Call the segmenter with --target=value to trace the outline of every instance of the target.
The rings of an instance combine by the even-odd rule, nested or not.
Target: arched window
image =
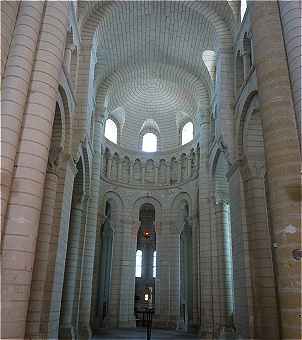
[[[192,140],[193,140],[193,123],[191,122],[189,122],[185,124],[182,129],[182,136],[181,141],[182,145],[186,144]]]
[[[154,251],[153,254],[153,278],[156,278],[156,251]]]
[[[142,250],[137,250],[136,253],[136,269],[135,276],[138,277],[142,277]]]
[[[153,133],[146,133],[145,135],[144,133],[142,144],[142,151],[147,152],[156,152],[157,150],[157,136]]]
[[[105,129],[105,137],[112,142],[116,144],[117,144],[117,139],[118,133],[117,126],[113,120],[109,119],[106,120]]]
[[[241,0],[241,21],[243,20],[247,7],[247,0]]]

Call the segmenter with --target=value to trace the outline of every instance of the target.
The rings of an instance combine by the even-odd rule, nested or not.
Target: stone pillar
[[[144,185],[145,183],[145,164],[142,164],[142,179],[141,184]]]
[[[98,211],[100,189],[101,165],[101,157],[100,150],[101,140],[103,133],[103,121],[101,115],[97,115],[94,138],[94,153],[92,165],[92,174],[89,205],[88,208],[87,223],[84,244],[84,258],[81,279],[82,285],[80,295],[80,335],[86,338],[90,338],[92,334],[90,327],[91,302],[94,259],[95,253],[96,232]]]
[[[282,1],[278,1],[280,12],[281,20],[283,31],[283,35],[288,61],[288,65],[290,74],[290,78],[292,87],[292,92],[296,115],[298,131],[298,135],[300,139],[300,145],[301,143],[301,108],[302,104],[301,93],[301,83],[302,81],[301,76],[302,72],[301,67],[302,67],[301,60],[301,53],[300,55],[302,40],[301,22],[302,10],[302,5],[301,1],[297,0],[291,1]]]
[[[67,247],[71,205],[74,179],[77,169],[70,155],[65,155],[60,168],[58,170],[58,179],[56,200],[54,212],[53,222],[51,230],[51,236],[47,272],[47,276],[45,284],[45,289],[43,301],[43,306],[41,318],[41,327],[40,325],[41,338],[47,338],[52,339],[58,337],[62,293],[64,276],[65,262]]]
[[[167,254],[167,249],[164,245],[167,243],[168,235],[168,230],[167,226],[168,222],[165,212],[163,212],[163,217],[161,223],[161,227],[156,233],[156,239],[157,261],[157,277],[156,279],[158,288],[156,292],[156,301],[157,303],[156,308],[156,312],[159,322],[158,327],[165,327],[164,321],[167,317],[169,309],[169,286],[170,282],[169,273],[169,266]]]
[[[275,280],[273,269],[272,253],[271,248],[271,240],[268,223],[267,206],[264,175],[265,171],[264,161],[260,161],[247,164],[245,163],[243,171],[246,203],[246,214],[249,239],[251,270],[251,277],[254,295],[254,308],[255,338],[264,339],[272,338],[276,339],[280,338],[279,334],[278,317]]]
[[[229,197],[230,201],[232,245],[233,271],[234,293],[234,322],[237,334],[242,338],[254,338],[254,324],[253,301],[250,276],[249,249],[246,217],[245,213],[246,211],[243,184],[240,171],[237,163],[236,162],[226,175],[229,183]]]
[[[90,121],[88,121],[87,109],[89,106],[89,91],[90,87],[89,82],[90,74],[91,54],[93,45],[92,36],[88,36],[85,34],[82,39],[78,59],[78,66],[79,64],[78,74],[76,94],[77,98],[77,111],[74,119],[73,136],[73,150],[76,151],[78,146],[84,138],[89,125]]]
[[[120,294],[119,317],[118,323],[119,327],[135,327],[136,325],[134,310],[135,281],[135,272],[136,250],[137,231],[131,218],[131,217],[124,213],[121,219],[122,237],[121,251],[120,274]]]
[[[133,183],[133,162],[130,161],[130,171],[129,182],[127,183]]]
[[[158,268],[159,292],[160,296],[159,317],[158,326],[165,328],[176,328],[179,315],[179,254],[178,250],[179,246],[179,234],[176,229],[173,216],[171,216],[170,211],[162,211],[164,217],[162,221],[162,227],[159,235],[159,239],[157,239]]]
[[[9,51],[7,62],[6,59],[7,55],[3,56],[3,44],[1,51],[1,57],[5,58],[6,65],[2,80],[1,89],[1,150],[0,161],[1,177],[1,225],[3,226],[5,216],[10,192],[16,155],[19,143],[20,134],[23,118],[30,82],[36,49],[40,31],[44,5],[44,1],[25,1],[21,3]],[[17,2],[3,2],[1,5],[1,18],[2,16],[2,9],[4,6],[8,7]]]
[[[155,308],[154,320],[158,320],[159,319],[160,311],[160,288],[159,269],[159,262],[160,256],[159,245],[161,238],[161,222],[155,221],[156,244],[156,276],[154,281],[155,291],[155,295],[154,310]]]
[[[260,104],[260,110],[262,119],[270,206],[272,240],[275,246],[273,256],[276,267],[276,275],[281,317],[281,338],[300,338],[300,318],[301,270],[301,261],[294,260],[293,253],[294,249],[301,249],[301,195],[300,191],[301,181],[300,175],[301,157],[290,84],[288,67],[284,45],[284,41],[280,38],[282,34],[279,11],[277,2],[251,2],[250,8],[256,71],[257,75]]]
[[[111,179],[109,178],[111,178],[111,173],[112,161],[112,157],[108,157],[107,162],[107,173],[105,174],[107,178]]]
[[[217,70],[216,68],[217,79],[215,93],[218,99],[219,98],[218,102],[217,123],[218,127],[217,127],[225,145],[227,147],[230,160],[233,158],[234,140],[234,131],[233,133],[234,125],[234,108],[233,110],[234,102],[234,71],[233,66],[234,62],[233,51],[232,49],[220,49],[217,54]]]
[[[198,113],[198,120],[200,131],[200,153],[199,176],[199,239],[199,279],[200,291],[199,295],[200,299],[200,335],[210,337],[213,332],[213,315],[212,292],[212,284],[211,273],[212,269],[211,258],[211,220],[210,181],[208,160],[209,134],[209,118],[206,114]]]
[[[230,248],[231,244],[230,245],[231,240],[229,230],[230,226],[229,222],[229,212],[227,207],[227,203],[223,201],[218,201],[215,206],[215,221],[216,227],[217,249],[218,274],[220,305],[220,318],[221,326],[232,326],[233,302],[233,296],[232,285],[233,281],[232,274],[232,253]]]
[[[176,328],[180,317],[180,236],[179,231],[176,227],[176,220],[173,224],[172,219],[169,228],[169,236],[167,248],[168,255],[169,261],[169,272],[170,282],[169,291],[170,299],[169,322],[169,327]]]
[[[121,158],[118,165],[118,175],[116,181],[118,182],[122,182],[123,178],[121,177],[123,176],[122,171],[122,164],[123,160]]]
[[[108,325],[113,328],[118,327],[119,309],[120,291],[120,282],[121,272],[120,268],[121,258],[121,249],[123,240],[122,237],[122,227],[120,224],[121,211],[117,209],[111,208],[111,221],[113,229],[113,245],[112,268],[112,276],[111,287],[110,302],[108,308]]]
[[[243,55],[243,59],[244,75],[244,81],[247,81],[251,67],[250,62],[250,57],[248,52],[246,51],[244,51]]]
[[[199,295],[200,291],[199,272],[200,274],[199,265],[200,267],[199,256],[199,222],[198,217],[196,212],[192,217],[192,237],[193,245],[192,243],[193,251],[193,306],[193,329],[197,330],[200,324],[200,297]]]
[[[26,315],[27,314],[35,252],[44,185],[51,135],[52,126],[55,110],[59,73],[62,65],[65,41],[68,23],[68,2],[47,2],[37,49],[35,53],[35,59],[23,122],[17,159],[15,166],[15,174],[7,210],[3,236],[2,257],[2,274],[5,279],[2,283],[3,300],[1,305],[5,307],[2,320],[2,337],[24,338]],[[22,244],[22,250],[16,248],[16,244]],[[51,34],[48,32],[51,26]],[[48,49],[51,43],[52,49]]]
[[[1,75],[4,75],[5,68],[10,47],[12,40],[17,18],[18,13],[19,9],[20,1],[7,1],[1,3],[1,21],[3,24],[3,29],[1,29]]]
[[[29,305],[27,317],[26,336],[39,339],[41,337],[40,328],[43,304],[44,304],[44,297],[46,286],[45,287],[48,269],[49,251],[51,239],[53,220],[56,198],[57,184],[58,178],[57,171],[61,150],[61,148],[53,147],[50,152],[47,171],[46,174],[44,192],[37,243],[36,248],[36,254],[31,286]]]
[[[65,50],[64,62],[67,70],[68,74],[71,74],[71,64],[72,54],[74,51],[76,47],[72,42],[68,42],[68,43]]]
[[[60,336],[64,339],[75,339],[76,334],[76,330],[74,326],[74,305],[76,298],[76,280],[78,269],[78,261],[82,224],[83,202],[83,195],[74,195],[73,197],[70,218],[70,222],[67,253],[66,256],[65,269],[64,282],[61,307],[60,328]]]
[[[210,275],[211,287],[211,303],[213,311],[212,316],[211,332],[213,337],[219,337],[222,325],[222,299],[221,292],[225,290],[222,287],[221,277],[222,275],[220,271],[222,268],[221,257],[219,253],[219,246],[221,241],[222,235],[218,233],[216,213],[216,197],[212,193],[214,190],[214,180],[210,184],[210,210],[211,216],[210,218],[211,222],[210,243],[211,241],[210,247],[211,267]]]
[[[158,185],[158,179],[159,165],[156,165],[155,168],[155,185]]]
[[[81,225],[80,239],[78,245],[77,263],[77,267],[75,289],[75,294],[73,307],[73,311],[74,327],[76,331],[76,337],[79,337],[79,333],[80,327],[79,328],[80,308],[80,303],[82,284],[82,276],[84,260],[84,244],[86,236],[87,221],[88,215],[88,204],[89,196],[85,195],[83,199]]]

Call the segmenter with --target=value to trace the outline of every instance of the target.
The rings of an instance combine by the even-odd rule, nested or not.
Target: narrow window
[[[136,271],[135,276],[140,278],[141,276],[142,278],[142,252],[141,250],[137,250],[136,253]]]
[[[143,136],[142,147],[142,151],[147,152],[156,152],[157,150],[157,137],[155,134],[151,133],[147,133]]]
[[[105,129],[105,137],[112,142],[116,144],[117,144],[117,127],[113,120],[109,119],[106,120]]]
[[[154,251],[153,254],[153,278],[156,278],[156,251]]]
[[[247,0],[241,0],[241,21],[243,20],[247,7]]]
[[[192,140],[193,140],[193,123],[191,122],[189,122],[185,124],[182,129],[182,145],[186,144]]]

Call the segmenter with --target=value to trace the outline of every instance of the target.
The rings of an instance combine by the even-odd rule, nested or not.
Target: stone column
[[[91,302],[92,292],[93,271],[95,251],[96,233],[98,210],[100,190],[101,164],[101,160],[100,147],[103,134],[103,126],[104,120],[101,114],[97,115],[94,138],[94,153],[92,165],[92,173],[90,195],[88,210],[87,221],[84,244],[84,258],[81,279],[82,285],[80,295],[80,335],[86,338],[90,338],[92,334],[90,327]]]
[[[58,179],[56,199],[51,235],[47,272],[47,276],[45,284],[45,289],[41,319],[41,327],[40,325],[41,338],[47,338],[52,339],[58,337],[62,293],[64,277],[65,261],[67,249],[68,236],[72,198],[74,179],[77,172],[77,169],[70,155],[65,155],[60,168],[58,170]]]
[[[234,141],[234,131],[233,133],[234,125],[234,87],[233,50],[224,48],[226,49],[220,49],[217,54],[217,70],[216,68],[217,79],[215,92],[217,99],[218,108],[217,117],[217,128],[219,131],[219,133],[222,137],[224,144],[227,148],[230,160],[230,162],[233,157]]]
[[[242,338],[254,338],[254,324],[253,301],[250,276],[249,249],[246,216],[246,210],[245,201],[242,178],[239,170],[238,163],[235,163],[226,175],[229,183],[229,196],[231,204],[230,208],[231,214],[232,251],[233,265],[234,299],[234,322],[238,336]]]
[[[76,334],[76,330],[74,326],[74,321],[73,317],[74,305],[76,297],[76,280],[78,269],[78,262],[81,234],[82,224],[83,202],[83,195],[74,195],[73,197],[71,210],[68,243],[65,266],[64,283],[62,297],[60,324],[60,337],[67,339],[75,339]]]
[[[166,328],[177,328],[180,312],[180,272],[179,263],[180,259],[179,244],[179,232],[176,226],[176,217],[168,210],[163,212],[162,226],[157,241],[157,289],[156,294],[159,294],[159,299],[157,300],[158,306],[158,326]]]
[[[111,178],[111,173],[112,161],[112,157],[108,157],[107,164],[107,173],[105,174],[107,178],[111,179],[109,178]]]
[[[300,139],[300,145],[301,143],[301,109],[302,105],[301,92],[301,85],[302,81],[301,76],[302,73],[301,54],[300,55],[302,40],[301,21],[302,9],[302,5],[301,1],[297,0],[291,1],[282,1],[278,1],[280,12],[281,20],[283,31],[283,35],[288,61],[288,65],[290,74],[290,78],[292,86],[292,92],[296,115],[298,131],[298,135]]]
[[[1,305],[5,307],[2,320],[2,337],[24,338],[26,315],[27,314],[35,252],[46,170],[50,143],[52,126],[55,110],[59,73],[62,65],[68,21],[68,2],[47,2],[45,13],[35,57],[35,62],[31,78],[31,82],[24,117],[17,158],[15,165],[15,173],[4,227],[2,251],[2,274],[5,279],[2,283],[3,300]],[[22,250],[16,248],[16,244],[22,244]]]
[[[78,244],[77,257],[77,267],[75,289],[73,308],[73,313],[74,327],[76,331],[76,337],[79,337],[80,306],[81,293],[82,287],[82,276],[84,260],[84,244],[86,236],[87,221],[88,217],[88,204],[89,196],[85,195],[83,199],[81,225],[80,239]]]
[[[144,185],[145,181],[145,164],[142,164],[142,179],[141,184]]]
[[[155,288],[155,298],[154,307],[155,309],[154,320],[158,320],[159,319],[160,311],[160,289],[159,270],[159,260],[161,255],[160,254],[159,245],[161,238],[161,222],[155,220],[156,245],[156,275],[154,284]]]
[[[158,315],[159,323],[159,327],[163,327],[164,325],[163,323],[168,313],[169,307],[169,293],[168,289],[170,280],[169,279],[169,267],[167,255],[167,250],[165,246],[168,238],[167,223],[166,215],[163,211],[162,226],[157,232],[156,236],[157,258],[157,279],[158,289],[156,293],[157,295],[157,306],[156,314]]]
[[[5,69],[5,73],[0,73],[3,75],[1,87],[1,152],[0,158],[1,180],[1,225],[3,226],[5,216],[8,202],[8,198],[10,193],[15,161],[23,118],[30,82],[36,49],[43,15],[44,1],[25,1],[21,3],[9,51]],[[8,6],[16,2],[1,3],[1,12],[3,6]]]
[[[137,232],[131,217],[128,214],[124,213],[121,219],[122,237],[121,251],[120,274],[120,294],[119,317],[119,322],[118,320],[119,327],[136,327],[134,312],[135,279],[136,246]]]
[[[133,183],[133,162],[130,161],[130,169],[129,182],[127,183]]]
[[[121,256],[121,249],[123,241],[122,236],[122,227],[120,223],[120,218],[122,212],[117,209],[112,208],[111,213],[111,221],[113,229],[113,245],[112,268],[112,278],[111,285],[110,302],[108,308],[108,325],[113,328],[118,327],[119,309],[120,291],[120,282],[121,272],[120,268]]]
[[[78,57],[78,66],[79,64],[77,84],[78,84],[76,91],[77,99],[77,110],[76,114],[74,118],[73,137],[73,150],[76,151],[78,146],[84,138],[88,127],[90,122],[87,119],[87,108],[89,107],[89,103],[90,73],[91,75],[90,68],[92,59],[91,54],[93,46],[92,36],[83,35],[81,43],[81,46]]]
[[[116,180],[118,181],[116,182],[122,182],[122,175],[123,177],[122,170],[122,165],[123,159],[120,159],[118,166],[118,175]]]
[[[180,236],[179,231],[176,227],[176,221],[170,222],[169,229],[169,235],[167,247],[169,263],[169,272],[170,282],[169,291],[170,299],[169,322],[169,327],[176,328],[180,317]]]
[[[250,57],[248,52],[246,51],[244,51],[243,55],[243,59],[244,75],[244,81],[247,81],[248,76],[251,68],[250,61]]]
[[[300,191],[301,181],[300,175],[301,157],[294,110],[287,62],[283,39],[280,39],[282,32],[279,11],[277,2],[251,2],[250,8],[256,71],[257,75],[260,104],[260,110],[262,119],[270,206],[272,240],[275,246],[273,256],[276,267],[276,275],[281,317],[281,338],[300,338],[300,315],[301,274],[301,261],[294,260],[293,253],[294,249],[301,249],[301,195]]]
[[[193,245],[192,243],[193,251],[193,268],[192,272],[193,278],[193,329],[198,329],[198,328],[200,324],[200,295],[199,297],[200,289],[200,284],[199,279],[200,279],[199,275],[200,271],[199,266],[200,265],[199,260],[199,222],[197,214],[197,212],[196,211],[193,215],[192,220],[192,237]]]
[[[221,200],[215,204],[215,219],[216,229],[218,265],[218,274],[220,305],[220,318],[221,326],[232,326],[233,300],[233,289],[232,285],[233,281],[232,274],[232,263],[231,240],[229,230],[230,226],[229,222],[229,212],[227,207],[227,203]]]
[[[49,254],[49,250],[51,238],[54,212],[56,199],[57,185],[58,178],[57,171],[60,156],[62,148],[52,147],[48,161],[48,166],[46,174],[44,192],[37,243],[36,248],[36,254],[31,286],[29,305],[27,318],[26,335],[31,338],[41,338],[40,328],[43,304],[44,304],[44,297],[46,286],[45,287],[48,268]]]
[[[1,31],[1,75],[4,75],[5,68],[10,47],[13,36],[14,31],[19,10],[20,1],[7,1],[1,3],[1,21],[3,24],[3,28]]]
[[[246,214],[249,239],[251,270],[251,277],[254,295],[255,337],[261,339],[266,339],[270,338],[279,339],[278,315],[276,295],[275,276],[274,278],[270,230],[269,232],[267,209],[267,204],[265,188],[265,166],[263,161],[249,161],[249,165],[245,160],[243,171],[245,192],[246,204]]]
[[[199,176],[199,252],[199,279],[200,291],[199,295],[200,299],[200,334],[206,336],[211,336],[213,332],[213,306],[212,302],[211,261],[211,224],[210,181],[208,160],[209,128],[209,118],[207,114],[199,113],[198,116],[198,122],[200,130],[200,153]]]
[[[71,62],[72,54],[74,51],[76,47],[72,42],[68,42],[68,43],[65,50],[64,62],[67,70],[68,74],[71,74]]]
[[[155,185],[158,185],[158,177],[159,167],[158,163],[155,167]]]

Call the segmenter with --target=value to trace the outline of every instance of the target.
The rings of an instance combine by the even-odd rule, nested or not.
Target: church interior
[[[302,265],[301,226],[301,1],[256,1],[252,0],[190,1],[29,1],[3,0],[1,8],[1,339],[145,339],[146,317],[152,317],[152,339],[302,339],[301,271]]]

